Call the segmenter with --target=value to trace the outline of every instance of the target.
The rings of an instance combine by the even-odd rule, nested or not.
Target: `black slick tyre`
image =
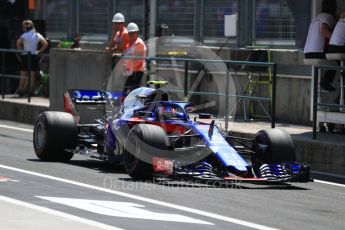
[[[253,150],[255,152],[252,160],[254,165],[259,166],[263,164],[280,164],[284,162],[296,162],[296,155],[294,147],[293,142],[290,135],[284,130],[279,129],[275,128],[276,129],[268,129],[259,131],[256,135],[254,139]]]
[[[124,154],[124,164],[127,174],[135,180],[151,180],[153,176],[153,171],[152,160],[154,156],[160,156],[164,155],[164,151],[168,149],[169,144],[167,136],[164,130],[160,127],[154,125],[146,124],[140,124],[133,127],[130,131],[128,135],[125,143]]]
[[[69,160],[74,156],[73,152],[66,151],[66,149],[74,149],[77,144],[77,139],[78,131],[77,126],[72,115],[64,112],[46,111],[39,115],[35,124],[33,136],[33,144],[36,155],[39,159],[46,161],[59,161],[64,162]]]

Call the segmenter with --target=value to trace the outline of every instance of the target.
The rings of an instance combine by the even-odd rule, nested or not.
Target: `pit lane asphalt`
[[[32,133],[25,131],[34,127],[18,123],[0,120],[0,176],[14,180],[0,183],[0,196],[6,197],[64,213],[100,223],[124,229],[190,229],[196,227],[200,229],[253,229],[247,225],[236,224],[236,220],[242,220],[254,227],[270,227],[280,229],[342,229],[345,224],[344,214],[345,210],[345,187],[319,183],[298,184],[288,187],[254,186],[246,188],[240,183],[241,189],[235,188],[218,188],[195,184],[175,182],[165,184],[134,182],[127,176],[121,167],[111,167],[100,161],[77,155],[68,163],[62,163],[42,162],[37,160],[32,147]],[[64,204],[51,201],[58,198],[82,199],[134,203],[142,209],[151,212],[175,215],[180,221],[185,218],[185,222],[154,220],[103,215]],[[115,194],[39,176],[21,172],[2,167],[1,165],[12,167],[81,183],[113,191],[117,194]],[[203,215],[198,213],[166,206],[127,196],[121,196],[118,192],[129,194],[190,208],[194,210],[209,212]],[[232,222],[219,218],[209,217],[208,214],[216,214],[231,218]],[[0,215],[0,223],[12,223],[9,219],[4,220],[5,217]],[[17,221],[15,213],[5,218],[13,218],[13,222]],[[0,205],[0,213],[6,212],[3,208],[7,206]],[[12,229],[8,226],[1,224],[1,229]],[[74,225],[67,225],[67,229],[76,229]],[[17,130],[6,128],[2,125],[18,128]],[[36,227],[41,225],[37,219]],[[23,221],[23,227],[27,226]]]

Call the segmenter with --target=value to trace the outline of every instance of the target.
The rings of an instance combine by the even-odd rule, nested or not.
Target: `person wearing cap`
[[[124,63],[126,70],[124,74],[127,78],[125,83],[123,95],[127,95],[131,91],[139,87],[144,73],[145,59],[125,59]],[[146,46],[142,39],[139,38],[139,28],[137,24],[132,22],[128,24],[127,28],[129,36],[129,47],[126,51],[124,55],[126,56],[139,57],[146,57]]]
[[[114,67],[116,63],[117,57],[122,55],[129,46],[129,38],[127,29],[125,25],[125,18],[122,13],[117,13],[113,16],[112,23],[112,35],[108,45],[108,47],[106,47],[106,50],[112,52],[113,54],[113,63]]]

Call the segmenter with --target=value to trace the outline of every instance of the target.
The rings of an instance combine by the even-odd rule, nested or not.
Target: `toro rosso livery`
[[[310,181],[308,166],[296,163],[296,156],[291,137],[285,131],[278,129],[260,130],[253,139],[236,137],[229,133],[224,133],[214,122],[209,114],[201,114],[197,116],[193,113],[193,105],[187,102],[169,101],[168,94],[161,89],[142,87],[133,91],[123,100],[119,94],[110,92],[89,90],[69,90],[64,96],[64,102],[65,112],[44,112],[40,114],[35,125],[33,137],[34,147],[37,157],[42,160],[55,161],[69,161],[75,153],[87,154],[114,164],[123,164],[129,176],[136,180],[145,180],[157,177],[166,177],[174,179],[186,179],[232,181],[238,180],[256,183],[306,182]],[[81,111],[82,107],[87,110],[98,111],[101,115],[96,119],[86,122]],[[119,112],[114,112],[114,108],[118,108]]]

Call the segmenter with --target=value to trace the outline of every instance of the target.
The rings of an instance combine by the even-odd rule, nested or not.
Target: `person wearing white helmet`
[[[125,59],[125,63],[127,79],[124,88],[124,95],[126,95],[131,91],[139,87],[144,73],[145,59]],[[144,57],[146,56],[146,46],[142,39],[139,36],[139,28],[137,24],[130,22],[127,26],[129,37],[129,44],[130,46],[125,53],[125,56]]]
[[[139,28],[138,25],[132,22],[128,24],[128,30],[127,28],[128,32],[139,32]]]
[[[112,22],[112,35],[108,45],[109,46],[105,49],[115,54],[116,53],[121,55],[129,46],[129,38],[127,30],[125,26],[125,19],[124,15],[120,13],[116,13],[113,17]]]

